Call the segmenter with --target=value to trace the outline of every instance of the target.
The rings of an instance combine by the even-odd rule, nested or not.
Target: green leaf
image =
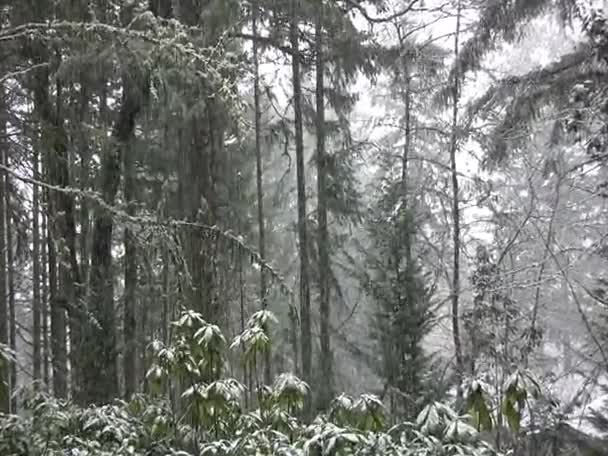
[[[506,398],[502,402],[501,410],[503,415],[507,419],[510,429],[515,432],[519,432],[521,424],[521,414],[519,410],[515,408],[515,405],[510,399]]]
[[[475,389],[469,397],[469,413],[473,419],[474,425],[478,431],[485,430],[490,431],[493,427],[493,422],[491,414],[481,389]]]
[[[501,407],[501,412],[506,418],[510,428],[515,432],[519,432],[521,425],[521,416],[528,394],[525,388],[518,388],[518,382],[511,382],[507,388]]]

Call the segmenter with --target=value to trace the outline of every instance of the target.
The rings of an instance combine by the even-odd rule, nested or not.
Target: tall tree
[[[14,253],[13,202],[10,178],[6,173],[4,182],[5,188],[4,192],[6,213],[5,218],[6,246],[7,276],[8,286],[9,332],[9,346],[13,353],[17,353],[16,339],[17,327],[15,299],[15,270],[16,266]],[[12,393],[17,389],[17,360],[15,359],[10,364],[10,389]],[[17,398],[14,394],[11,399],[11,412],[16,413]],[[9,166],[9,157],[5,155],[3,162],[3,166]]]
[[[48,295],[50,306],[50,349],[52,388],[53,393],[56,397],[63,398],[67,398],[67,360],[66,327],[65,309],[62,305],[62,301],[58,293],[57,253],[54,234],[53,233],[54,229],[47,225],[46,239],[47,247],[48,287]],[[46,193],[47,209],[50,218],[56,207],[52,193],[48,189]]]
[[[301,334],[300,338],[302,366],[302,377],[310,386],[312,378],[312,343],[309,268],[307,214],[304,152],[302,98],[299,41],[299,26],[300,2],[296,0],[291,0],[289,33],[292,52],[291,66],[292,72],[293,101],[297,176],[297,200],[298,216],[297,220],[298,232],[298,246],[300,265],[300,300]]]
[[[451,82],[452,98],[452,118],[451,133],[449,149],[452,191],[453,255],[451,295],[451,307],[452,329],[456,361],[456,368],[459,396],[461,392],[461,384],[464,371],[464,362],[461,344],[459,314],[460,284],[460,257],[461,243],[460,220],[459,181],[457,166],[457,155],[459,142],[458,131],[458,115],[460,92],[459,72],[456,71]],[[456,30],[454,36],[454,54],[458,62],[461,19],[461,0],[457,2]]]
[[[51,359],[50,354],[49,331],[49,254],[47,247],[48,231],[46,209],[41,212],[42,223],[40,233],[41,257],[41,313],[42,351],[43,357],[42,364],[43,378],[46,389],[50,387],[50,363]],[[46,205],[46,191],[42,190],[40,197],[44,205]]]
[[[262,125],[260,99],[261,94],[260,85],[259,56],[258,31],[259,7],[258,1],[254,0],[251,4],[252,14],[252,30],[253,40],[252,45],[254,72],[254,109],[256,170],[257,204],[258,214],[258,248],[261,260],[265,261],[266,257],[266,242],[265,229],[264,206],[262,152],[261,133]],[[262,308],[266,309],[268,304],[267,295],[266,272],[264,268],[260,268],[260,300]],[[271,385],[271,355],[270,349],[265,352],[264,369],[264,380],[267,385]]]
[[[316,117],[315,121],[316,137],[317,185],[317,200],[318,246],[319,266],[318,270],[320,295],[319,299],[320,319],[320,367],[321,378],[319,382],[319,404],[321,408],[325,408],[332,398],[333,381],[332,368],[332,356],[330,338],[330,326],[331,322],[330,307],[330,249],[328,232],[327,185],[327,171],[325,109],[325,90],[324,73],[325,69],[324,52],[324,0],[319,0],[317,4],[315,20],[316,87],[315,91],[316,105]]]
[[[401,173],[402,201],[403,210],[407,213],[410,204],[408,190],[408,169],[411,151],[412,133],[412,96],[411,92],[412,78],[410,69],[411,63],[404,54],[401,72],[403,75],[403,89],[401,94],[404,112],[402,121],[403,125],[403,143]],[[411,245],[412,241],[409,226],[407,226],[403,233],[406,256],[406,264],[410,265],[412,252]],[[405,49],[407,45],[406,41],[402,34],[401,27],[397,25],[397,31],[400,49]]]
[[[394,23],[398,45],[393,49],[387,49],[385,70],[388,74],[389,112],[383,114],[387,119],[395,115],[394,131],[390,131],[381,143],[387,145],[376,154],[380,169],[369,184],[373,191],[365,221],[366,242],[360,247],[364,255],[363,271],[359,273],[359,280],[366,294],[376,306],[371,335],[377,340],[380,351],[380,362],[377,371],[384,384],[383,394],[394,418],[413,419],[436,391],[442,390],[440,382],[430,383],[428,379],[433,367],[432,358],[425,349],[424,343],[435,322],[434,303],[432,299],[433,286],[428,284],[430,277],[419,252],[425,252],[425,245],[417,240],[416,233],[428,217],[424,183],[427,178],[427,171],[415,166],[425,146],[433,142],[417,128],[418,119],[425,116],[434,87],[439,77],[437,70],[441,65],[436,57],[443,54],[436,48],[419,45],[407,35],[408,21],[400,20]]]
[[[7,297],[7,269],[6,256],[7,248],[5,232],[6,203],[5,186],[6,173],[3,168],[0,172],[0,342],[4,347],[8,347],[9,343],[9,313]],[[6,413],[10,413],[10,370],[8,360],[3,359],[0,365],[0,412]],[[0,163],[4,166],[4,157],[6,156],[7,106],[6,95],[4,86],[0,86]]]
[[[123,320],[124,348],[123,367],[125,391],[125,397],[129,398],[136,392],[138,379],[137,370],[137,352],[136,295],[138,278],[137,265],[137,249],[135,235],[127,222],[124,232],[124,303]],[[124,190],[124,198],[127,205],[127,213],[130,217],[135,215],[135,171],[132,143],[130,150],[126,150],[123,156]]]
[[[32,204],[32,247],[33,245],[32,258],[33,269],[32,288],[33,297],[32,308],[32,332],[33,354],[33,377],[36,382],[42,380],[42,356],[41,341],[42,337],[41,326],[42,310],[41,299],[41,253],[40,244],[41,240],[40,225],[40,187],[36,183],[33,187]],[[40,182],[39,161],[39,156],[38,149],[34,148],[32,155],[33,176],[35,181]]]

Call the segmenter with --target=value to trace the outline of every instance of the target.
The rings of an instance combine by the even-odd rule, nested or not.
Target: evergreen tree
[[[401,186],[397,184],[387,188],[374,203],[375,210],[370,215],[368,225],[371,246],[367,251],[365,265],[369,272],[365,277],[363,285],[366,292],[373,300],[378,308],[374,332],[381,348],[382,366],[381,374],[394,413],[410,418],[416,416],[431,393],[431,387],[425,373],[431,368],[431,358],[423,347],[424,340],[433,326],[434,319],[432,293],[425,284],[425,278],[405,238],[404,232],[411,236],[415,235],[413,209],[403,210],[399,193]]]

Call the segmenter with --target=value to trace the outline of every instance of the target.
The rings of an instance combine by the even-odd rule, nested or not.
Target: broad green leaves
[[[208,420],[202,428],[197,429],[191,426],[174,422],[171,410],[164,402],[141,395],[135,397],[130,403],[120,402],[113,405],[83,409],[42,396],[27,403],[27,413],[23,416],[0,416],[0,450],[5,454],[36,456],[60,454],[103,455],[134,455],[155,454],[189,456],[197,454],[223,456],[265,456],[275,455],[298,456],[346,456],[350,455],[433,456],[443,455],[486,456],[495,454],[490,447],[477,438],[477,432],[452,410],[443,404],[435,403],[426,408],[416,424],[403,423],[386,432],[383,427],[370,428],[363,416],[378,416],[382,404],[375,396],[364,395],[356,400],[342,396],[334,402],[334,407],[350,410],[354,421],[339,423],[329,417],[319,416],[311,423],[305,423],[289,415],[283,406],[273,408],[269,421],[257,411],[247,413],[225,406],[238,400],[243,390],[242,384],[230,379],[223,379],[211,383],[190,388],[183,394],[192,406],[203,406]],[[303,396],[308,387],[292,375],[284,375],[277,379],[270,395],[283,404]],[[193,444],[200,441],[199,449],[193,452]],[[427,431],[432,428],[437,432],[436,436]]]
[[[528,373],[518,371],[507,380],[507,384],[501,406],[501,412],[507,420],[510,428],[515,432],[519,432],[521,425],[522,413],[526,405],[528,397],[539,398],[541,391],[538,382]]]
[[[303,408],[305,399],[309,390],[309,386],[303,381],[298,378],[294,375],[289,373],[285,373],[277,377],[274,383],[271,393],[271,397],[274,403],[280,407],[284,407],[289,412],[299,411]]]
[[[258,359],[258,356],[270,350],[271,345],[271,341],[269,333],[271,324],[278,323],[276,317],[270,312],[266,310],[262,310],[253,314],[250,318],[244,332],[236,337],[230,346],[233,349],[243,348],[243,361],[246,366],[255,368]]]
[[[443,403],[435,402],[425,406],[418,416],[416,422],[416,424],[424,434],[439,434],[445,427],[446,423],[453,421],[457,418],[457,413]]]
[[[380,399],[376,395],[363,394],[357,399],[345,394],[341,394],[333,400],[330,406],[328,416],[329,420],[338,425],[353,427],[363,432],[376,432],[382,430],[387,422],[385,409]]]
[[[538,399],[542,393],[540,385],[529,372],[518,370],[509,377],[505,383],[503,393],[499,400],[500,405],[494,410],[488,397],[488,393],[480,382],[473,381],[467,396],[467,410],[472,419],[473,424],[478,431],[492,431],[496,423],[504,418],[510,429],[516,433],[520,432],[522,423],[523,413],[528,403],[529,398]]]
[[[226,345],[225,339],[217,327],[209,324],[197,313],[186,310],[174,324],[174,338],[169,347],[155,341],[152,346],[156,361],[148,374],[148,380],[168,389],[173,374],[186,381],[180,398],[189,418],[188,425],[182,425],[179,433],[185,441],[193,442],[202,438],[206,441],[200,449],[202,454],[225,455],[328,455],[343,456],[357,454],[423,455],[452,454],[472,455],[492,454],[488,446],[477,438],[477,430],[448,406],[437,402],[425,406],[415,423],[404,423],[386,431],[387,417],[383,403],[377,396],[364,394],[356,398],[343,394],[334,399],[327,414],[318,416],[311,424],[298,420],[297,415],[303,408],[309,392],[309,386],[290,372],[276,377],[272,385],[261,388],[257,397],[257,409],[246,413],[241,409],[245,386],[233,379],[209,376],[220,372],[209,368],[222,362]],[[276,322],[274,316],[265,310],[252,315],[244,332],[235,338],[230,347],[243,350],[243,362],[255,368],[259,355],[269,348],[270,340],[268,333],[270,323]],[[173,428],[165,423],[156,423],[148,418],[145,424],[155,429],[149,433],[156,438],[164,430],[169,433]],[[142,404],[129,405],[130,412],[142,416]],[[478,410],[484,402],[479,398],[475,403]]]
[[[478,382],[473,382],[468,399],[468,412],[472,418],[474,426],[478,430],[492,430],[493,426],[493,421],[488,404],[481,386]]]

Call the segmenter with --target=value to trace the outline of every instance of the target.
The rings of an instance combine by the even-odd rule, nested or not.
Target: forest
[[[373,456],[608,456],[608,0],[0,0],[0,456],[202,456]]]

